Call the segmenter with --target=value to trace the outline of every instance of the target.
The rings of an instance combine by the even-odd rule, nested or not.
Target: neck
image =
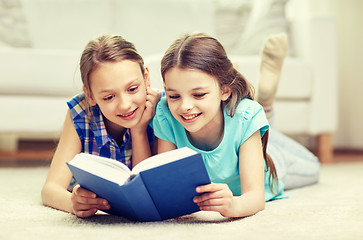
[[[110,121],[106,118],[104,116],[104,121],[107,132],[117,143],[120,146],[123,142],[123,136],[126,131],[126,128],[125,128]]]

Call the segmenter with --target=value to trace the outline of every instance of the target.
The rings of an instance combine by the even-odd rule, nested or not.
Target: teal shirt
[[[150,125],[153,127],[155,136],[161,139],[174,143],[177,148],[188,147],[202,154],[209,176],[212,182],[217,183],[227,183],[235,197],[241,195],[241,189],[239,173],[239,147],[253,134],[259,129],[262,137],[269,127],[263,108],[256,102],[249,99],[245,99],[240,102],[233,117],[228,116],[228,112],[224,110],[224,135],[222,140],[218,147],[210,151],[201,150],[193,146],[188,139],[184,128],[172,115],[168,107],[166,98],[164,97],[159,102],[156,109],[156,113]],[[276,197],[270,190],[268,180],[269,173],[265,172],[265,200],[268,201],[273,199],[280,198],[283,190],[283,183],[279,181],[279,193]]]

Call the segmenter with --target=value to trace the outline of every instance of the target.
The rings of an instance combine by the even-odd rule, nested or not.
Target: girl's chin
[[[187,132],[194,134],[192,133],[197,133],[200,129],[201,128],[197,128],[183,125],[183,126]]]
[[[123,121],[120,125],[125,127],[126,128],[132,128],[136,126],[139,122],[139,120],[135,119],[131,120],[133,121],[126,121],[128,122]]]
[[[132,128],[138,125],[138,124],[141,120],[141,116],[137,116],[131,120],[123,121],[122,121],[121,125],[124,125],[126,129],[127,128]]]
[[[113,124],[114,128],[118,128],[122,129],[127,128],[132,128],[136,126],[139,122],[141,118],[140,117],[136,117],[131,120],[124,120],[120,118],[114,119],[112,122],[112,126]]]

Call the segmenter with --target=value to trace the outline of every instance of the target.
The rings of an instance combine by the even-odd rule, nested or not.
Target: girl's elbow
[[[265,201],[260,201],[258,202],[257,202],[253,211],[253,215],[258,213],[259,212],[264,210],[265,208]]]
[[[43,186],[43,187],[41,191],[41,200],[43,205],[46,206],[51,206],[51,200],[52,196],[51,191],[51,186],[48,185],[50,184],[45,183]]]
[[[265,203],[266,205],[265,198],[265,192],[263,191],[259,199],[259,202],[260,210],[264,210],[265,208]]]
[[[264,194],[256,193],[252,199],[251,199],[252,201],[249,210],[249,215],[253,215],[258,213],[259,212],[264,210],[265,208],[265,201]]]
[[[258,211],[261,211],[265,209],[265,201],[263,198],[263,202],[262,200],[260,204],[259,203],[260,207],[260,210]]]
[[[266,205],[265,201],[264,194],[262,196],[258,197],[258,200],[256,202],[256,206],[255,204],[256,209],[256,213],[261,211],[265,209],[265,203]]]
[[[47,190],[46,185],[44,185],[41,191],[41,200],[43,205],[47,205]]]

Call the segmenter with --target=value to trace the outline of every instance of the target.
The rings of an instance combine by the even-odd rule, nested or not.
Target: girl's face
[[[172,68],[165,73],[165,84],[168,106],[172,114],[183,126],[191,135],[196,134],[205,134],[220,128],[223,127],[223,113],[221,107],[221,102],[227,99],[230,94],[230,88],[227,87],[222,90],[214,77],[201,71],[192,69],[188,69]]]
[[[103,63],[90,74],[90,86],[92,93],[87,96],[91,105],[98,105],[104,116],[106,125],[110,125],[114,128],[133,128],[140,120],[145,108],[146,98],[146,86],[149,86],[149,79],[148,70],[145,68],[145,75],[142,74],[139,64],[136,62],[128,60],[117,62],[107,62]]]

